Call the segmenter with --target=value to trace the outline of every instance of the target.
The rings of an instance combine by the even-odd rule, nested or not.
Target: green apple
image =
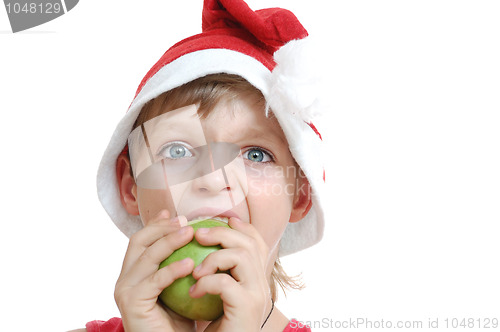
[[[187,276],[176,280],[169,286],[163,290],[159,297],[162,302],[169,308],[181,316],[194,320],[204,320],[211,321],[216,319],[223,314],[223,306],[222,301],[219,295],[206,294],[200,298],[191,298],[189,294],[189,288],[197,282],[191,274]],[[219,246],[201,246],[194,237],[191,242],[173,252],[171,255],[160,264],[160,268],[164,267],[176,261],[179,261],[188,257],[193,259],[195,268],[211,253],[222,248]],[[188,222],[188,225],[193,227],[194,231],[200,228],[223,227],[230,227],[224,221],[213,219],[202,219]]]

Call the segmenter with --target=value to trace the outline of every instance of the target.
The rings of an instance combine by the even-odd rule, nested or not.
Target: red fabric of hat
[[[236,51],[252,57],[259,61],[271,71],[277,65],[272,55],[282,46],[292,40],[305,38],[309,34],[292,12],[281,8],[272,8],[253,11],[243,0],[205,0],[202,15],[202,33],[186,39],[176,44],[169,49],[150,70],[143,79],[136,92],[136,96],[141,90],[145,83],[165,65],[186,54],[205,49],[227,49]]]

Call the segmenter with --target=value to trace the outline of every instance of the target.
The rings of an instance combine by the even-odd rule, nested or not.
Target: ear
[[[299,176],[296,181],[297,187],[295,193],[292,212],[291,213],[289,222],[293,223],[299,221],[307,215],[312,206],[311,193],[311,188],[309,182],[304,174],[299,170]]]
[[[121,202],[126,211],[130,214],[135,215],[139,215],[139,211],[137,197],[137,187],[131,171],[131,167],[129,158],[125,155],[121,154],[117,159],[116,164],[116,172],[117,182],[119,189]]]

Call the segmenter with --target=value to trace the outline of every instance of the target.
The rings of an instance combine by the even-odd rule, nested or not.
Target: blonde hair
[[[228,74],[214,74],[199,78],[176,88],[163,93],[157,97],[149,101],[144,105],[133,126],[132,130],[140,126],[147,121],[167,112],[189,105],[198,104],[198,113],[201,118],[207,118],[216,105],[222,102],[233,102],[244,97],[251,97],[258,107],[264,112],[266,107],[266,101],[260,90],[256,88],[240,76]],[[284,270],[278,258],[275,262],[269,283],[271,290],[271,296],[276,301],[278,292],[278,284],[285,294],[287,289],[302,289],[304,286],[301,280],[300,276],[288,276]],[[271,111],[268,116],[273,116]]]
[[[144,105],[133,126],[132,130],[136,128],[145,122],[161,114],[189,105],[198,104],[198,113],[201,118],[207,118],[216,105],[224,101],[231,103],[244,97],[252,97],[257,106],[265,110],[265,99],[261,92],[247,81],[240,76],[227,74],[213,74],[196,79],[181,86],[168,91],[149,101]]]

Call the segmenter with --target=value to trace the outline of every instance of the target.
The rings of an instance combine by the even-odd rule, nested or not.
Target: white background
[[[324,321],[345,321],[363,318],[373,321],[421,320],[426,327],[429,319],[438,319],[441,328],[446,318],[500,318],[499,224],[500,220],[500,6],[497,1],[316,1],[254,0],[248,2],[254,9],[279,6],[293,10],[309,31],[324,41],[325,72],[330,76],[332,108],[325,121],[318,124],[326,142],[327,182],[329,186],[327,226],[322,244],[282,260],[289,273],[301,273],[307,288],[280,297],[277,305],[287,316],[314,323],[317,330],[331,330],[335,326]],[[200,32],[201,1],[106,1],[84,0],[64,16],[24,32],[12,35],[5,10],[0,7],[0,35],[1,207],[3,227],[1,237],[0,329],[4,331],[61,331],[84,326],[87,321],[118,316],[112,293],[128,241],[113,225],[98,202],[95,187],[95,174],[100,158],[115,125],[127,109],[143,76],[169,46],[183,38]]]

